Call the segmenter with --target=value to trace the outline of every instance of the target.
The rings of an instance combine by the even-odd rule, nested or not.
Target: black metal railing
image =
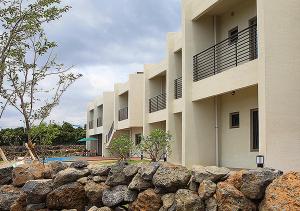
[[[106,141],[107,143],[110,139],[112,135],[114,128],[114,122],[113,122],[108,133],[106,137]]]
[[[93,129],[93,120],[92,120],[90,121],[89,122],[89,129]]]
[[[183,98],[182,97],[182,77],[178,77],[180,78],[175,79],[174,84],[174,91],[175,99]]]
[[[128,119],[128,107],[123,107],[125,108],[120,109],[118,113],[118,120],[120,121]]]
[[[102,117],[98,117],[97,120],[97,127],[99,127],[103,126],[103,121]]]
[[[149,99],[149,113],[155,112],[166,108],[166,93],[162,93],[158,95]]]
[[[193,82],[198,81],[211,76],[222,72],[228,69],[239,65],[246,62],[256,59],[258,55],[257,50],[257,25],[253,25],[209,48],[198,54],[193,57]]]

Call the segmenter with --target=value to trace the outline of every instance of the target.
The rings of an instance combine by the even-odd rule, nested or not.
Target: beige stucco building
[[[140,74],[143,90],[139,95],[142,100],[138,114],[132,121],[119,122],[115,129],[120,130],[131,128],[137,129],[145,135],[155,128],[161,128],[170,132],[173,136],[171,161],[188,166],[195,164],[224,166],[238,168],[252,168],[256,166],[255,160],[257,155],[263,155],[265,159],[265,166],[287,170],[300,170],[300,43],[298,39],[300,35],[300,1],[296,0],[281,1],[277,0],[182,0],[182,14],[181,31],[167,34],[166,57],[160,64],[148,64],[144,66],[144,74]],[[126,93],[131,91],[128,84],[117,85],[114,92],[114,122],[118,122],[115,113],[126,105]]]

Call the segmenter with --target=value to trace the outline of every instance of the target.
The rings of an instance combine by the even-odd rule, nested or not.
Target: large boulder
[[[107,207],[103,207],[99,208],[95,206],[91,207],[88,211],[113,211],[111,208]]]
[[[11,166],[7,166],[9,167],[0,167],[0,185],[5,185],[10,183],[12,179],[12,175],[13,167]]]
[[[152,182],[156,188],[157,188],[163,192],[174,192],[179,189],[188,187],[187,186],[191,176],[189,170],[185,167],[181,166],[165,165],[161,165],[157,170],[153,177]]]
[[[198,195],[198,194],[190,190],[184,189],[180,189],[176,192],[175,197],[176,211],[184,211],[188,210],[199,211],[205,210],[203,201],[201,199]]]
[[[95,176],[91,179],[95,182],[98,183],[105,182],[107,180],[107,176]]]
[[[237,188],[239,191],[243,183],[242,177],[244,173],[247,170],[240,170],[238,171],[234,171],[230,172],[228,178],[227,177],[226,182],[230,183],[231,184]]]
[[[153,177],[153,176],[156,172],[160,165],[160,163],[156,162],[152,162],[152,163],[141,165],[140,169],[137,171],[139,172],[143,179],[151,181]]]
[[[125,169],[124,167],[123,171],[126,177],[131,178],[135,176],[140,168],[141,168],[141,165],[139,164],[132,164],[134,165],[129,165],[125,166]]]
[[[45,203],[41,203],[39,204],[28,204],[26,207],[26,211],[40,211],[45,209],[46,208],[46,204]]]
[[[235,188],[232,184],[225,182],[220,182],[217,184],[216,197],[217,202],[219,210],[256,210],[256,205],[244,196],[244,194]]]
[[[56,174],[61,171],[66,169],[67,167],[68,169],[68,165],[62,162],[56,161],[54,161],[49,163],[45,166],[44,177],[45,178],[50,179],[55,177]]]
[[[130,178],[126,177],[123,171],[126,165],[123,163],[119,163],[113,166],[112,166],[107,178],[106,183],[106,184],[110,186],[127,185],[130,183]]]
[[[105,206],[111,207],[115,207],[119,205],[126,204],[135,200],[137,196],[137,192],[127,189],[129,188],[125,185],[120,185],[118,186],[117,186],[107,189],[104,190],[102,198],[102,201]]]
[[[175,193],[169,193],[164,195],[161,197],[162,203],[163,201],[163,206],[161,207],[159,211],[175,211]]]
[[[7,211],[9,211],[11,207],[22,195],[23,194],[21,190],[11,185],[5,185],[0,187],[0,210]]]
[[[200,197],[201,198],[205,200],[206,199],[210,198],[215,192],[216,188],[216,184],[213,182],[209,180],[203,180],[199,187],[198,192],[198,193]]]
[[[151,182],[151,181],[146,180],[142,178],[140,173],[137,173],[132,180],[128,187],[131,190],[135,190],[139,191],[141,190],[145,190],[152,187],[153,186]]]
[[[147,211],[157,211],[161,208],[162,204],[162,201],[160,195],[156,193],[155,192],[153,189],[148,189],[140,193],[139,194],[137,198],[134,202],[130,204],[129,209],[129,210],[134,211],[142,211],[140,210]]]
[[[82,169],[88,166],[89,165],[87,161],[83,160],[77,160],[79,161],[74,161],[73,164],[72,162],[70,166],[71,168]]]
[[[104,184],[106,183],[96,183],[93,181],[88,181],[84,187],[86,195],[88,199],[89,203],[89,205],[94,205],[99,207],[103,205],[102,202],[102,198],[104,190],[108,189],[110,187]]]
[[[289,172],[276,179],[267,187],[264,198],[260,205],[260,210],[264,211],[271,210],[300,210],[300,173],[298,172]]]
[[[27,203],[30,204],[37,204],[44,203],[46,199],[47,194],[51,192],[53,184],[51,179],[43,179],[39,180],[31,180],[26,182],[22,189],[27,195]]]
[[[218,209],[217,201],[215,197],[213,196],[205,200],[205,210],[208,211],[217,211]]]
[[[47,206],[50,209],[56,210],[67,209],[78,209],[76,210],[81,211],[85,210],[85,206],[87,201],[84,188],[83,186],[76,182],[72,183],[70,183],[62,186],[54,190],[47,195],[47,200],[46,198]]]
[[[205,166],[193,166],[192,171],[192,180],[200,184],[203,180],[210,180],[214,182],[218,182],[220,180],[224,178],[228,175],[230,171],[229,169],[224,167],[209,166],[203,167]]]
[[[91,175],[96,176],[108,176],[109,173],[111,169],[111,167],[106,165],[92,164],[91,164],[86,167],[90,170],[91,174]]]
[[[18,187],[19,186],[23,186],[27,181],[37,179],[42,179],[44,175],[45,170],[45,166],[41,163],[37,161],[34,161],[34,162],[26,164],[21,165],[13,169],[12,174],[13,185]]]
[[[250,170],[244,172],[242,175],[242,184],[240,190],[247,198],[254,199],[259,199],[263,198],[267,186],[275,179],[281,175],[283,175],[281,171],[265,168],[260,168],[256,169]]]
[[[26,203],[27,196],[26,194],[22,192],[17,200],[11,205],[10,210],[11,211],[24,211],[26,210],[27,202]]]
[[[55,188],[63,185],[69,183],[74,182],[83,177],[84,177],[88,176],[90,172],[89,171],[88,169],[81,169],[81,170],[73,168],[68,168],[64,170],[59,172],[55,177],[54,180],[54,186]]]

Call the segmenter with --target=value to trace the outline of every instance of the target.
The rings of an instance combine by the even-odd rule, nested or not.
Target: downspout
[[[218,123],[219,119],[218,114],[218,96],[216,96],[214,97],[215,111],[215,152],[216,166],[219,166],[219,127]],[[216,46],[217,42],[217,18],[215,14],[213,18],[214,32],[214,43]]]

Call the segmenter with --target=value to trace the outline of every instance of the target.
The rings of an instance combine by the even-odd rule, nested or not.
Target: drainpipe
[[[215,152],[216,158],[215,156],[216,162],[216,166],[219,166],[219,127],[218,123],[219,119],[218,114],[218,96],[216,96],[214,97],[215,111]],[[217,42],[217,18],[215,14],[213,18],[214,32],[214,43],[216,46]]]

